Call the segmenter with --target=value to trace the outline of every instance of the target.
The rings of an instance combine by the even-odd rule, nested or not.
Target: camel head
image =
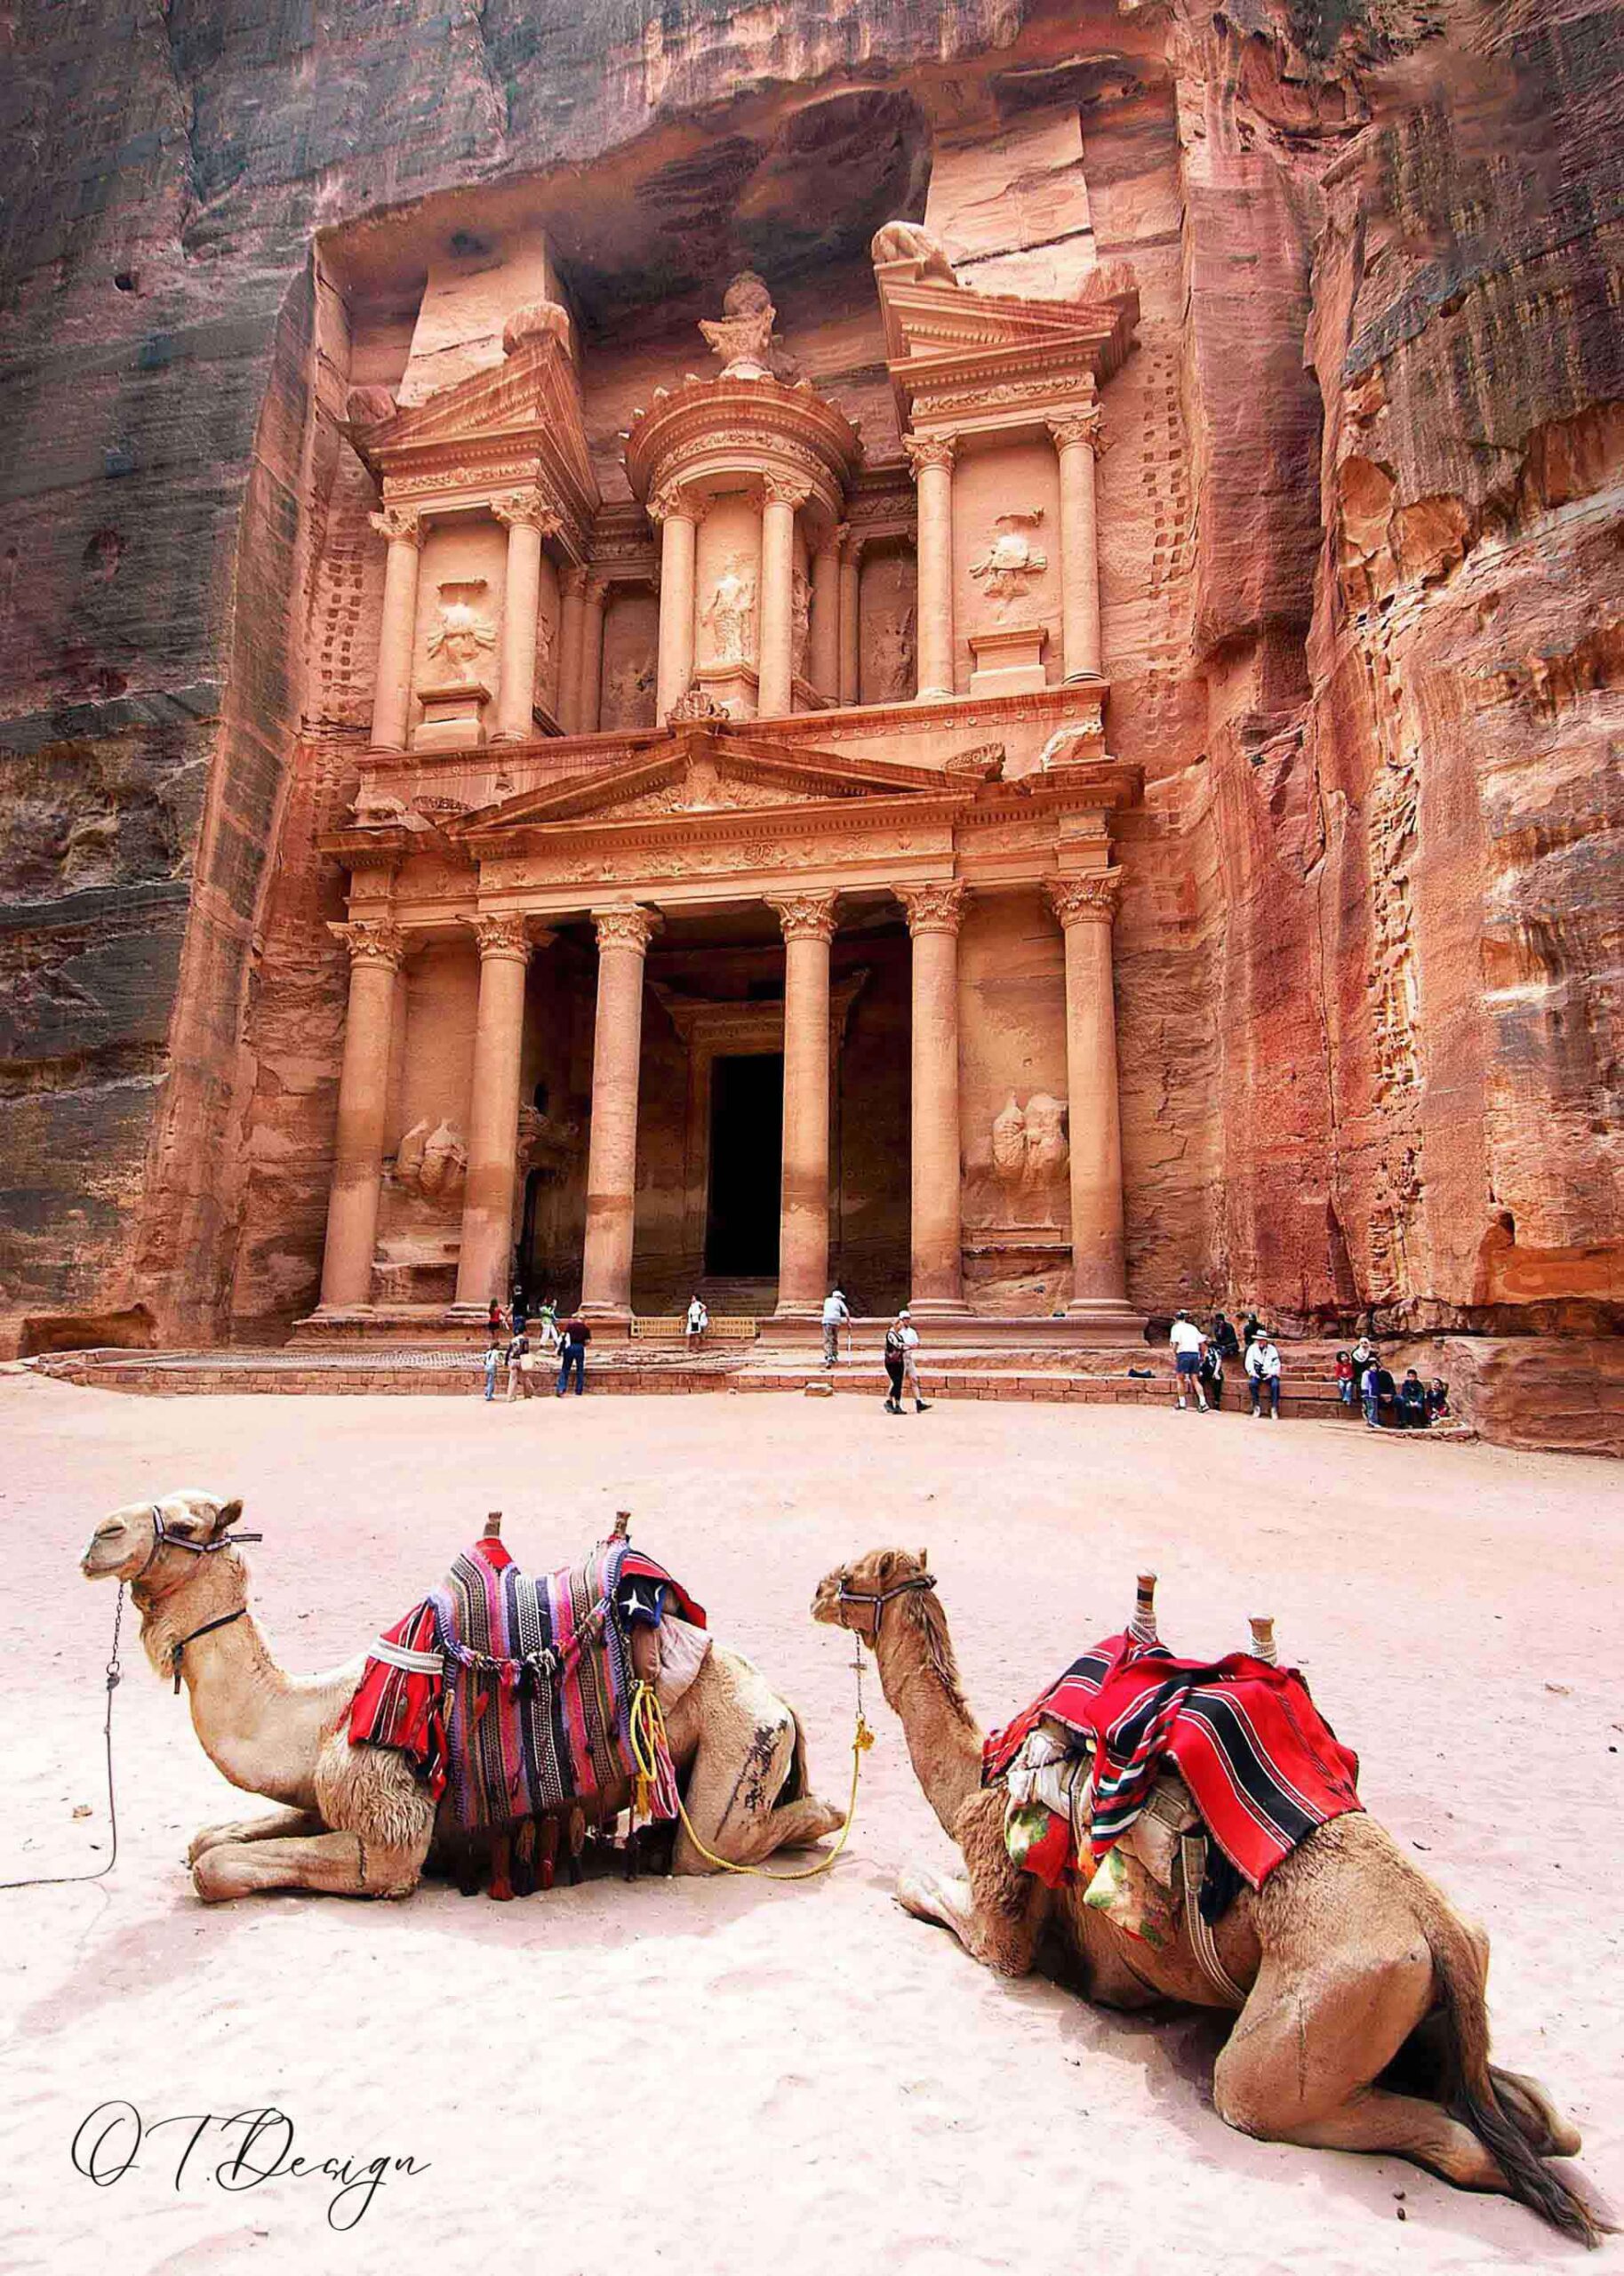
[[[827,1575],[819,1585],[812,1604],[812,1616],[815,1622],[844,1627],[872,1646],[876,1640],[889,1602],[906,1599],[933,1588],[926,1550],[912,1552],[899,1549],[875,1550]]]
[[[166,1495],[160,1503],[133,1503],[116,1509],[96,1527],[81,1559],[81,1571],[87,1579],[111,1577],[142,1585],[142,1594],[154,1599],[173,1592],[200,1567],[220,1561],[212,1551],[224,1547],[231,1529],[242,1517],[242,1501],[227,1501],[197,1489],[183,1488]]]

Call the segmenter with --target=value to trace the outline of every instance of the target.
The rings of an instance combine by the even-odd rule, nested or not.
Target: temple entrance
[[[704,1261],[708,1276],[773,1278],[778,1273],[783,1098],[783,1060],[781,1053],[717,1056],[712,1067],[708,1190]]]

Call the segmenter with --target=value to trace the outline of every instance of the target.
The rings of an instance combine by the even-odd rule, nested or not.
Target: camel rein
[[[885,1606],[894,1599],[910,1593],[935,1590],[935,1577],[928,1573],[909,1577],[885,1590],[871,1592],[858,1591],[851,1589],[844,1576],[838,1583],[836,1603],[870,1606],[874,1607],[873,1627],[869,1632],[871,1641],[877,1643]]]

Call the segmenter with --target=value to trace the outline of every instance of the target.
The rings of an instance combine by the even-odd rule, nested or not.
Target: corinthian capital
[[[1052,910],[1063,928],[1084,923],[1111,925],[1117,905],[1123,872],[1120,866],[1072,877],[1046,879],[1044,887]]]
[[[463,917],[462,920],[474,934],[482,962],[488,958],[506,958],[527,964],[533,945],[524,916],[481,912]]]
[[[1088,447],[1097,457],[1104,447],[1103,417],[1099,404],[1092,404],[1084,408],[1051,419],[1047,423],[1058,450],[1062,451],[1079,445]]]
[[[950,470],[954,463],[957,447],[957,436],[946,432],[903,437],[903,445],[916,479],[926,468]]]
[[[684,518],[697,525],[704,518],[705,503],[690,488],[674,478],[663,484],[651,494],[645,508],[651,520],[660,525],[673,518]]]
[[[491,501],[492,512],[496,519],[506,526],[526,525],[538,529],[544,537],[556,534],[562,525],[561,519],[536,491],[516,491],[495,495]]]
[[[400,928],[388,920],[359,919],[348,922],[331,922],[327,928],[332,935],[348,949],[352,966],[374,963],[398,971],[406,953],[405,937]]]
[[[644,955],[660,920],[656,912],[634,905],[593,910],[591,913],[600,951],[608,948],[625,948]]]
[[[957,934],[968,896],[968,888],[961,882],[943,881],[896,889],[904,907],[910,935],[916,937],[924,934]]]
[[[767,472],[763,478],[764,502],[787,506],[796,511],[806,503],[811,495],[811,484],[802,479],[775,472]]]
[[[770,898],[768,905],[778,914],[785,940],[809,939],[830,942],[836,930],[836,894],[808,892],[788,894],[780,898]]]
[[[407,542],[420,549],[427,533],[427,526],[420,511],[411,507],[388,505],[369,515],[370,524],[373,530],[389,543]]]

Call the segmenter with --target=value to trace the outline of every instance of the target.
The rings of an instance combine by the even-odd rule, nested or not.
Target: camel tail
[[[1530,2143],[1499,2094],[1489,2060],[1490,2034],[1484,1978],[1477,1954],[1461,1925],[1440,1901],[1422,1920],[1442,1994],[1450,2058],[1445,2099],[1452,2113],[1473,2131],[1500,2165],[1512,2196],[1566,2235],[1593,2248],[1613,2229]]]

